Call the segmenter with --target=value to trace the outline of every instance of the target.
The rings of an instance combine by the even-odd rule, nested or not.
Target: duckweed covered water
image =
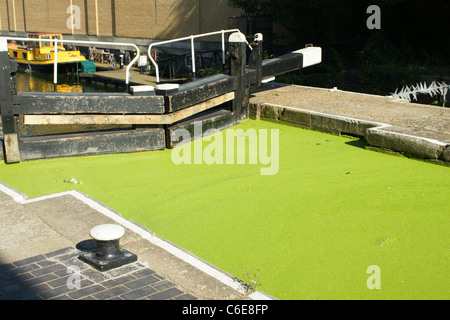
[[[144,225],[156,233],[241,279],[248,270],[258,270],[259,289],[282,299],[448,299],[450,291],[448,276],[449,254],[449,220],[448,191],[450,187],[450,168],[396,156],[365,150],[361,142],[353,138],[330,135],[268,122],[247,120],[238,127],[242,129],[279,129],[279,169],[277,175],[260,175],[261,164],[207,165],[175,165],[171,159],[171,150],[153,152],[33,161],[10,165],[0,164],[0,180],[32,197],[73,189],[84,192],[113,208],[129,219]],[[369,266],[379,266],[381,289],[368,289]],[[84,184],[64,183],[65,177],[75,177]]]

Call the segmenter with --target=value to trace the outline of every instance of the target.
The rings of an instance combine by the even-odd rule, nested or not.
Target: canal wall
[[[252,91],[249,102],[249,118],[277,122],[332,134],[357,136],[364,140],[368,148],[401,154],[407,157],[425,160],[450,165],[450,108],[441,107],[410,103],[406,100],[393,99],[388,97],[356,93],[332,89],[318,88],[283,84],[279,83],[270,83]]]

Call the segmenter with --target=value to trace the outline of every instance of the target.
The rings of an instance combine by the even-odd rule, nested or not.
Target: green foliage
[[[227,65],[223,66],[221,62],[216,61],[208,68],[203,68],[198,71],[198,73],[202,78],[217,74],[229,69],[229,66]]]
[[[263,60],[275,58],[275,55],[273,54],[268,54],[270,53],[266,50],[264,50],[263,53]]]
[[[201,77],[207,77],[218,73],[218,71],[212,68],[204,68],[202,69],[201,69],[197,72],[199,73]]]
[[[389,63],[377,65],[368,65],[362,66],[359,79],[360,89],[363,92],[382,95],[388,95],[398,87],[403,86],[411,82],[416,82],[421,73],[418,71],[421,69],[416,66],[400,66]]]

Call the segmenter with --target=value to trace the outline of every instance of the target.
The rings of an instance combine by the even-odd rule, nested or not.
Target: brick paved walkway
[[[197,298],[185,292],[174,284],[147,267],[139,261],[114,269],[104,272],[100,272],[78,259],[81,250],[71,248],[66,248],[57,251],[36,256],[0,266],[0,300],[108,300],[112,299],[127,300],[195,300]]]

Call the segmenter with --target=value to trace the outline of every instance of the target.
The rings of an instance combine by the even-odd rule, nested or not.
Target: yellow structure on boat
[[[22,66],[30,67],[33,69],[51,69],[54,65],[55,49],[54,42],[45,40],[54,39],[62,40],[62,34],[58,33],[33,33],[28,36],[29,38],[38,39],[40,41],[25,41],[21,43],[9,43],[8,48],[10,58],[13,59]],[[85,57],[78,51],[67,51],[64,47],[62,43],[58,43],[57,48],[57,55],[58,69],[60,66],[67,67],[75,67],[78,62],[87,61]]]

